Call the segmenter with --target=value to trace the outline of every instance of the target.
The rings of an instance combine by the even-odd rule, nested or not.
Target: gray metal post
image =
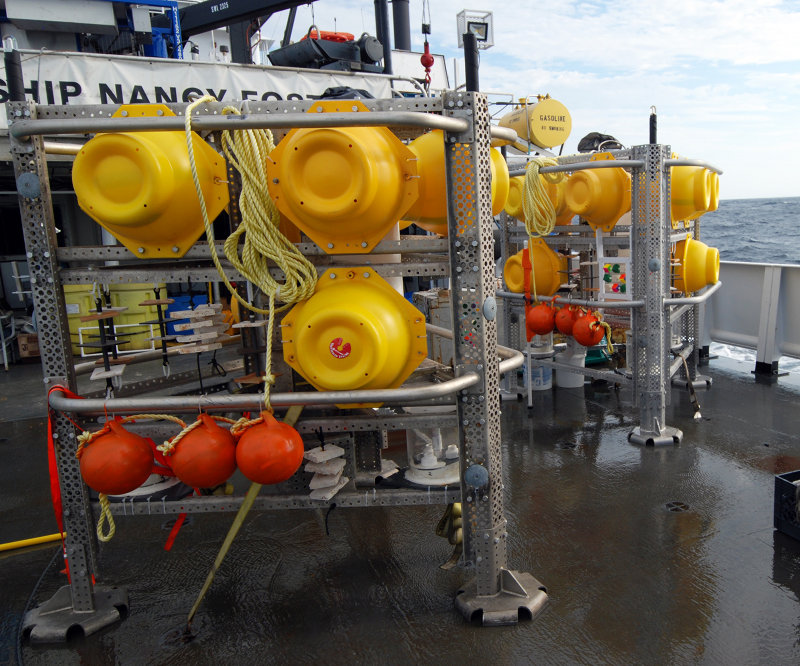
[[[665,409],[670,393],[669,355],[670,329],[669,315],[663,304],[670,287],[670,265],[669,170],[663,162],[670,157],[670,146],[651,144],[633,148],[632,159],[644,161],[644,167],[632,171],[632,217],[631,244],[634,267],[633,299],[645,300],[645,307],[633,309],[632,327],[636,350],[633,371],[634,391],[640,410],[640,425],[629,434],[629,440],[638,444],[655,445],[680,443],[682,432],[675,428],[665,426]]]
[[[48,601],[29,612],[24,621],[25,628],[31,628],[31,640],[44,642],[66,639],[67,631],[74,625],[82,626],[86,635],[120,619],[118,608],[127,607],[127,595],[123,589],[93,587],[92,578],[96,571],[94,528],[86,488],[81,479],[78,461],[75,456],[77,445],[75,428],[65,416],[58,414],[55,418],[53,437],[57,459],[66,537],[66,553],[70,575],[70,585],[63,587]],[[20,141],[10,136],[10,146],[13,158],[35,315],[40,332],[39,343],[46,391],[57,384],[75,390],[75,378],[65,303],[56,260],[57,243],[49,181],[42,138],[38,137]],[[35,116],[35,104],[23,102],[10,102],[7,106],[9,124]]]
[[[446,134],[445,157],[448,191],[448,226],[450,242],[451,300],[454,337],[454,362],[456,376],[475,371],[482,377],[478,383],[462,391],[457,402],[457,412],[460,431],[464,550],[466,562],[474,567],[476,576],[456,597],[456,606],[468,618],[480,617],[484,624],[509,624],[518,622],[520,608],[526,609],[531,617],[544,607],[548,596],[541,584],[529,574],[512,572],[507,569],[507,521],[504,515],[500,425],[500,405],[493,251],[493,220],[491,212],[490,137],[488,106],[485,95],[466,93],[446,93],[444,99],[445,113],[472,120],[466,132]]]

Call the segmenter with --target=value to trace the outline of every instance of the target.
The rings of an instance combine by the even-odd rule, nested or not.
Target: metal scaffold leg
[[[447,133],[445,150],[448,190],[452,315],[456,375],[477,371],[482,380],[461,392],[457,402],[461,456],[461,485],[465,565],[474,569],[475,576],[456,597],[456,606],[469,620],[479,616],[484,625],[510,624],[537,614],[547,603],[546,589],[530,574],[510,571],[507,566],[508,521],[504,517],[500,414],[500,392],[497,356],[497,331],[493,252],[493,222],[491,204],[488,106],[484,96],[472,93],[447,93],[444,102],[449,113],[472,120],[471,127],[463,133]]]
[[[29,636],[31,643],[64,642],[78,627],[85,635],[89,635],[114,623],[125,617],[128,610],[128,595],[124,588],[97,586],[93,588],[94,609],[90,611],[82,611],[74,609],[70,586],[63,586],[47,601],[27,613],[23,622],[23,633]]]

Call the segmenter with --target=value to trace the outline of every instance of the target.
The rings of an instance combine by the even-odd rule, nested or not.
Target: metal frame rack
[[[386,390],[276,393],[270,397],[274,407],[302,404],[325,405],[359,402],[397,404],[448,397],[455,405],[451,421],[459,426],[460,488],[420,490],[344,490],[335,498],[338,506],[401,505],[463,501],[464,563],[475,576],[455,600],[465,617],[481,617],[484,624],[516,623],[521,608],[531,617],[544,606],[548,595],[533,576],[507,569],[507,524],[503,504],[503,477],[500,448],[499,374],[522,365],[522,354],[497,348],[489,155],[490,125],[486,98],[478,93],[448,93],[438,100],[364,100],[371,113],[306,114],[314,101],[249,104],[237,120],[221,115],[221,103],[202,106],[192,124],[197,132],[232,128],[276,128],[336,126],[387,125],[400,134],[410,128],[443,128],[448,196],[449,240],[419,239],[383,242],[376,251],[405,253],[401,264],[380,264],[372,253],[363,259],[382,275],[450,275],[455,354],[455,378],[445,383]],[[82,482],[76,457],[76,431],[71,419],[104,413],[121,414],[153,409],[167,412],[244,410],[258,408],[261,398],[255,395],[70,400],[59,387],[77,388],[62,283],[105,282],[218,281],[207,247],[197,243],[182,262],[164,261],[148,265],[146,274],[134,263],[105,269],[100,262],[127,257],[124,248],[58,248],[42,136],[46,134],[73,134],[182,128],[185,105],[170,105],[179,118],[111,118],[115,106],[38,106],[29,102],[8,103],[10,137],[35,307],[39,324],[45,387],[50,393],[65,528],[71,583],[48,602],[52,621],[57,620],[50,641],[76,623],[88,633],[117,619],[115,606],[127,605],[126,592],[91,583],[97,569],[93,519],[97,508]],[[314,431],[368,433],[433,424],[433,417],[382,412],[352,414],[342,410],[332,417],[312,418],[297,424],[302,433]],[[243,498],[191,498],[154,507],[144,503],[115,505],[115,513],[133,513],[237,510]],[[261,496],[255,506],[261,509],[300,508],[323,505],[289,489],[287,493]],[[312,244],[303,244],[302,248],[322,266],[326,256]]]
[[[718,282],[693,298],[673,297],[671,290],[672,267],[670,253],[671,244],[686,237],[689,231],[699,240],[699,223],[694,219],[680,232],[670,223],[670,168],[677,166],[699,166],[720,173],[719,169],[700,161],[670,158],[670,146],[649,144],[613,152],[615,160],[586,162],[583,156],[560,157],[558,166],[541,168],[541,172],[575,171],[584,169],[622,167],[632,172],[631,226],[629,234],[612,236],[609,240],[621,247],[630,247],[633,276],[632,301],[567,299],[556,296],[558,302],[601,308],[630,308],[633,352],[631,374],[620,374],[611,370],[581,369],[583,374],[621,384],[630,382],[639,411],[639,425],[629,435],[629,441],[645,445],[675,444],[682,440],[682,431],[665,425],[665,408],[669,404],[671,384],[703,383],[710,386],[710,379],[698,374],[701,306],[722,284]],[[556,227],[557,234],[544,239],[550,245],[587,247],[594,244],[594,231],[586,225]],[[519,315],[509,299],[503,309],[507,346],[514,346],[520,335]],[[507,223],[504,228],[503,242],[504,254],[512,243],[521,244],[524,231]],[[536,359],[539,364],[575,371],[574,367],[544,359]],[[522,295],[503,292],[504,296],[518,298]],[[673,325],[678,334],[673,341]]]

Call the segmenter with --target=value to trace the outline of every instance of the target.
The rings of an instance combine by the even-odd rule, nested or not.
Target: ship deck
[[[162,549],[174,516],[119,517],[116,537],[99,551],[101,583],[127,587],[131,605],[127,618],[89,637],[75,637],[65,644],[17,646],[19,622],[24,610],[50,598],[66,581],[55,543],[1,554],[0,662],[35,664],[295,664],[496,663],[500,664],[639,663],[800,664],[800,542],[772,529],[774,474],[800,468],[800,381],[791,376],[770,384],[758,383],[744,364],[714,359],[703,371],[714,379],[712,389],[697,392],[703,417],[695,422],[687,393],[674,388],[666,424],[682,429],[685,438],[679,446],[647,448],[626,441],[639,416],[628,391],[601,384],[536,393],[533,408],[513,399],[503,402],[502,429],[510,568],[533,574],[549,590],[549,603],[542,615],[514,626],[482,627],[470,624],[454,609],[454,596],[469,574],[462,569],[441,570],[452,548],[433,533],[443,506],[314,510],[251,513],[196,617],[191,640],[183,636],[186,618],[234,514],[192,514],[169,552]],[[45,408],[39,365],[18,365],[0,376],[0,452],[0,542],[56,532],[47,481]]]

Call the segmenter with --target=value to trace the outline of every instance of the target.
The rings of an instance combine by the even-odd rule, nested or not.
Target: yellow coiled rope
[[[192,113],[197,106],[217,100],[211,96],[204,96],[189,105],[185,112],[185,131],[192,175],[199,201],[212,258],[222,280],[234,298],[249,310],[267,316],[265,387],[265,406],[270,410],[269,391],[276,378],[271,373],[271,360],[274,314],[310,297],[313,293],[317,282],[317,269],[278,229],[280,214],[268,194],[266,166],[269,154],[274,148],[272,133],[268,130],[240,130],[222,132],[222,148],[228,160],[242,176],[242,191],[239,203],[243,222],[224,242],[225,257],[242,275],[268,297],[268,306],[265,310],[252,305],[239,295],[225,275],[215,248],[213,230],[207,211],[195,163],[191,129]],[[278,283],[270,274],[270,262],[282,270],[285,277],[283,284]],[[223,114],[241,114],[235,107],[224,107]],[[278,296],[284,305],[275,307]]]
[[[527,164],[523,190],[523,207],[526,229],[530,237],[537,236],[541,237],[550,235],[554,230],[556,222],[556,212],[553,204],[542,181],[543,178],[552,183],[559,183],[563,178],[563,173],[540,173],[541,168],[559,164],[555,158],[536,158]]]

